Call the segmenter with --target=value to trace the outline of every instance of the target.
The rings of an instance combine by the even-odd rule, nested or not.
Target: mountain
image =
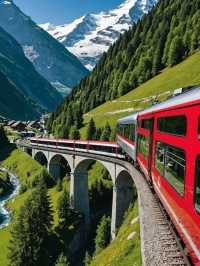
[[[23,94],[25,98],[29,99],[31,101],[35,102],[35,107],[41,110],[41,109],[51,111],[53,111],[62,100],[62,98],[55,88],[37,72],[31,62],[26,58],[22,49],[19,43],[10,35],[0,27],[0,70],[3,75],[20,91],[20,94]],[[6,96],[6,87],[2,88],[2,84],[0,84],[0,87],[4,96]]]
[[[26,98],[25,97],[13,83],[8,80],[4,74],[0,72],[0,92],[1,90],[0,97],[0,114],[5,117],[12,119],[19,120],[31,120],[35,119],[39,117],[39,113],[31,101]]]
[[[72,120],[72,110],[79,110],[78,114],[82,113],[84,114],[98,106],[108,101],[113,102],[119,97],[139,87],[140,85],[154,77],[165,69],[173,66],[181,62],[189,56],[200,49],[200,40],[199,36],[200,22],[200,0],[195,0],[191,1],[185,0],[160,0],[157,5],[128,31],[123,34],[109,49],[107,53],[103,55],[99,62],[89,76],[81,81],[81,82],[73,91],[72,95],[66,98],[64,102],[51,116],[47,124],[49,129],[56,135],[67,137],[71,127],[75,125],[80,128],[84,125],[80,123],[81,119],[74,111]],[[122,101],[121,106],[126,105]],[[168,83],[167,78],[164,82]],[[157,84],[154,89],[157,90]]]
[[[23,48],[24,52],[26,56],[33,64],[38,72],[56,87],[58,83],[60,87],[64,88],[65,86],[67,91],[71,88],[79,83],[79,81],[89,73],[88,71],[75,56],[70,53],[65,47],[56,40],[32,21],[30,17],[26,16],[11,0],[4,1],[0,0],[0,26],[16,39]]]
[[[40,25],[43,29],[47,31],[55,38],[59,41],[71,52],[77,56],[80,60],[87,68],[91,70],[96,64],[104,52],[106,52],[111,45],[118,39],[120,35],[131,27],[133,23],[137,21],[153,7],[158,0],[127,0],[115,9],[107,12],[102,12],[98,14],[88,14],[72,22],[72,23],[59,26],[55,26],[48,23]]]

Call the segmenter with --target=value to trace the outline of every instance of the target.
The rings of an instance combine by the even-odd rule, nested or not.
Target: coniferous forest
[[[102,58],[90,75],[82,80],[79,85],[75,88],[70,96],[66,98],[63,104],[52,114],[47,123],[48,128],[56,135],[62,137],[69,137],[71,127],[81,128],[83,120],[82,115],[94,108],[107,101],[115,99],[125,94],[156,75],[165,68],[174,66],[196,51],[200,46],[200,0],[189,1],[187,0],[161,0],[153,9],[128,31],[123,34]]]

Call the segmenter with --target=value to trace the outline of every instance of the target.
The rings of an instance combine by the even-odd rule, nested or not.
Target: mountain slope
[[[0,97],[0,113],[2,116],[17,120],[30,120],[35,119],[39,117],[39,113],[36,110],[35,106],[23,96],[15,86],[0,72],[0,92],[1,90]]]
[[[13,37],[12,37],[0,27],[0,70],[6,77],[11,82],[16,86],[25,97],[37,103],[38,107],[52,111],[61,102],[62,98],[55,88],[50,85],[43,77],[38,74],[33,66],[30,61],[26,58],[20,45],[16,41]],[[4,90],[4,93],[6,97],[6,90]]]
[[[60,86],[71,87],[75,86],[82,78],[89,73],[76,57],[66,50],[63,45],[62,45],[53,38],[46,32],[36,25],[30,18],[20,11],[20,9],[10,0],[4,1],[0,0],[0,26],[3,28],[17,40],[23,48],[24,52],[27,57],[34,65],[37,71],[49,81],[53,84]]]
[[[158,75],[127,94],[113,101],[109,101],[92,110],[88,113],[84,115],[84,126],[81,130],[82,136],[85,137],[86,133],[86,127],[90,119],[93,118],[98,128],[99,127],[104,127],[108,120],[113,129],[116,125],[117,120],[138,110],[140,110],[151,106],[154,95],[160,102],[166,98],[173,93],[176,88],[181,88],[200,84],[200,52],[197,52],[181,63],[174,67],[165,69]]]
[[[71,110],[78,108],[82,113],[86,113],[105,102],[111,100],[113,100],[123,95],[136,88],[159,73],[163,69],[177,64],[186,58],[200,48],[200,41],[199,37],[200,27],[200,0],[193,0],[192,3],[185,0],[160,0],[156,7],[147,15],[127,32],[123,34],[120,38],[101,59],[89,77],[85,78],[75,89],[70,97],[66,98],[64,103],[54,112],[49,121],[49,127],[53,132],[62,136],[68,136],[67,134],[72,125],[77,125],[81,127],[79,116],[74,115],[72,122],[71,117]]]
[[[59,26],[55,26],[48,23],[41,25],[42,28],[49,32],[52,36],[58,40],[70,51],[78,57],[85,66],[91,70],[96,64],[104,52],[106,52],[111,45],[119,38],[120,34],[127,30],[137,21],[152,8],[155,3],[157,3],[157,0],[127,0],[119,6],[117,8],[107,12],[102,12],[98,14],[88,14],[82,17],[77,19],[69,24]]]

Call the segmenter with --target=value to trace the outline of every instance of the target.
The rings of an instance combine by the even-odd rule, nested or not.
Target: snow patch
[[[156,0],[126,0],[126,1],[113,10],[106,12],[101,12],[97,14],[88,14],[79,18],[75,20],[71,23],[58,26],[55,26],[49,23],[41,24],[40,26],[55,38],[59,41],[72,53],[79,58],[82,63],[90,70],[92,70],[100,58],[103,53],[107,51],[112,44],[118,39],[120,35],[129,29],[133,24],[133,20],[138,19],[142,14],[147,13],[152,6],[158,1]],[[134,16],[131,15],[133,9]]]
[[[27,58],[32,62],[34,62],[39,56],[39,52],[38,54],[36,50],[34,50],[34,46],[30,46],[26,45],[24,46],[23,47],[24,53]]]
[[[7,5],[11,5],[12,4],[11,1],[3,1],[1,2],[0,0],[0,4],[3,3],[1,4]]]

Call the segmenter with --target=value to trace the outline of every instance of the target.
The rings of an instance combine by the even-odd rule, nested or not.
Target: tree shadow
[[[17,146],[14,144],[8,144],[7,146],[0,149],[0,162],[1,162],[8,158],[12,152],[16,149],[17,149]]]

